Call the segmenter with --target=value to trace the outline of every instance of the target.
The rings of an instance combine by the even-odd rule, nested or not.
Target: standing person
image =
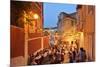
[[[71,43],[69,47],[70,49],[70,51],[74,51],[73,42],[72,40]]]
[[[61,62],[61,54],[59,50],[57,50],[55,54],[55,63],[58,64]]]
[[[63,63],[64,59],[64,54],[65,56],[64,49],[62,49],[61,52],[61,63]]]
[[[75,43],[77,47],[78,51],[79,49],[79,41],[77,40],[76,39]]]
[[[50,46],[53,47],[54,47],[54,42],[55,44],[54,39],[54,35],[52,34],[50,34]]]
[[[75,49],[76,56],[75,59],[76,62],[79,62],[79,53],[78,49]]]
[[[59,36],[57,32],[54,34],[54,38],[55,44],[53,45],[58,45]]]
[[[73,63],[73,56],[71,50],[69,53],[69,63]]]
[[[80,62],[85,62],[86,60],[86,51],[82,48],[80,48],[79,57]]]
[[[76,52],[75,51],[76,50],[72,51],[73,62],[76,62]]]
[[[77,46],[75,42],[73,40],[71,43],[72,48],[71,46],[72,51],[76,51],[74,50],[77,49]]]
[[[70,61],[69,56],[68,52],[69,52],[66,48],[65,50],[64,61],[64,63],[69,63],[69,59]]]

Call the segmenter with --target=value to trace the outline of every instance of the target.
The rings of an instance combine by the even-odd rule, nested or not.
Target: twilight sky
[[[44,9],[44,27],[53,27],[57,26],[58,16],[60,13],[61,12],[71,13],[76,12],[76,5],[74,4],[65,4],[59,3],[61,4],[57,3],[50,3],[44,2],[43,6],[44,4],[43,8],[44,7],[43,11]]]

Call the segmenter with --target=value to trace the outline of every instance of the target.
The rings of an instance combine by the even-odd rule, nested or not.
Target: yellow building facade
[[[74,40],[73,37],[73,33],[75,33],[76,25],[75,27],[76,19],[76,18],[71,16],[71,15],[64,12],[62,12],[59,14],[58,21],[58,25],[57,23],[58,28],[58,32],[59,32],[61,36],[61,40],[64,41],[68,41],[69,43]]]

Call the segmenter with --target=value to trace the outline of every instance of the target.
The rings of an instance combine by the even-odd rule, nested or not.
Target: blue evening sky
[[[71,13],[76,12],[76,5],[74,4],[69,4],[55,3],[46,3],[46,2],[42,5],[45,5],[42,7],[44,7],[43,11],[44,9],[44,27],[53,27],[57,26],[58,16],[60,13],[61,12]]]

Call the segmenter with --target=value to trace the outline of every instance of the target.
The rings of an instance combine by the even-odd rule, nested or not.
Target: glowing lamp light
[[[38,14],[35,14],[33,15],[34,19],[38,19],[39,18]]]

